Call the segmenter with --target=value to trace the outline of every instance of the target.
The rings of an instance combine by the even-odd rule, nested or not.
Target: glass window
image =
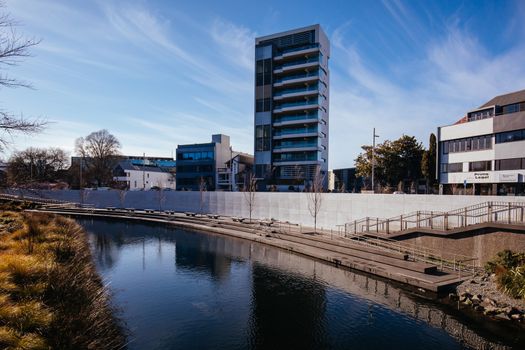
[[[256,126],[255,139],[255,150],[258,151],[269,151],[270,149],[270,125],[258,125],[260,126]]]
[[[492,135],[485,135],[476,137],[452,140],[443,142],[443,153],[445,154],[450,153],[471,151],[488,149],[492,148]]]
[[[272,73],[271,59],[263,59],[265,60],[260,60],[256,61],[256,85],[259,86],[270,84],[271,84],[271,71]]]
[[[469,171],[488,171],[492,170],[491,161],[477,161],[475,162],[470,162],[469,165]]]
[[[445,173],[449,173],[462,172],[463,170],[463,163],[442,163],[441,166],[442,172]]]
[[[449,152],[449,142],[447,141],[443,142],[442,141],[443,148],[443,152],[444,154],[448,154]]]
[[[515,170],[524,169],[525,167],[525,158],[513,158],[511,159],[506,159],[496,160],[495,163],[495,170]]]
[[[496,143],[502,143],[509,142],[520,141],[525,139],[525,130],[515,130],[513,131],[505,132],[496,134]]]
[[[256,102],[256,112],[261,112],[270,111],[271,109],[271,98],[267,98],[263,99],[257,99]]]
[[[515,103],[517,104],[513,104],[507,105],[502,107],[502,112],[503,114],[514,113],[519,111],[519,103]]]

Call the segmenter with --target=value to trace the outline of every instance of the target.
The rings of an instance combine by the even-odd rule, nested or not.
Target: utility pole
[[[83,189],[82,188],[82,162],[83,158],[81,156],[79,159],[79,190]]]
[[[232,146],[228,147],[230,148],[230,192],[234,191],[233,190],[233,178],[234,174],[233,167],[233,157]]]
[[[379,135],[376,135],[375,128],[373,128],[373,138],[372,157],[372,190],[374,194],[375,192],[375,178],[374,180],[375,174],[375,139],[379,137]]]
[[[145,178],[145,161],[146,163],[145,153],[143,153],[143,163],[142,167],[143,177],[143,189],[144,191],[146,187]]]

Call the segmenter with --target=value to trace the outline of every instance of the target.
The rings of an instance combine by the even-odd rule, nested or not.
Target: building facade
[[[351,193],[360,192],[362,185],[362,179],[356,176],[356,167],[352,168],[347,168],[335,169],[333,170],[334,176],[334,187],[333,192],[347,192]]]
[[[230,145],[230,137],[222,134],[212,135],[212,142],[208,143],[182,145],[178,145],[177,150],[177,190],[190,190],[197,191],[201,189],[208,191],[222,190],[226,191],[239,189],[240,174],[251,170],[253,163],[253,156],[247,154],[234,151]],[[232,166],[230,160],[233,159]]]
[[[252,155],[233,151],[231,160],[227,161],[222,168],[218,168],[217,173],[217,185],[219,190],[240,191],[244,190],[245,186],[248,182],[253,170],[253,164],[254,160]]]
[[[260,182],[270,185],[276,185],[279,190],[286,190],[292,186],[306,187],[318,171],[325,179],[325,187],[327,187],[329,122],[329,72],[328,63],[330,55],[330,43],[319,24],[292,30],[255,39],[255,92],[254,141],[255,173]]]
[[[495,97],[478,108],[469,112],[455,124],[438,128],[438,175],[442,193],[449,194],[511,195],[524,195],[525,159],[525,90],[511,93]]]
[[[124,184],[126,189],[131,191],[146,190],[151,190],[152,188],[176,190],[176,176],[174,171],[167,167],[163,167],[156,163],[147,161],[142,159],[128,159],[119,162],[114,171],[114,181]],[[170,163],[174,163],[173,159]]]

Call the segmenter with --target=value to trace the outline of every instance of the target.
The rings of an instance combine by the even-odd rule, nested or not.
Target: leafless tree
[[[205,193],[207,189],[207,182],[201,175],[199,182],[199,193],[200,197],[199,198],[200,214],[203,214],[205,201]]]
[[[30,147],[25,150],[14,152],[8,162],[7,174],[9,183],[19,185],[35,182],[49,182],[58,180],[61,171],[65,170],[68,164],[68,158],[66,152],[59,148],[40,148]]]
[[[127,190],[125,189],[118,189],[118,193],[120,206],[122,209],[124,208],[125,200],[127,194]]]
[[[83,206],[87,200],[89,196],[90,191],[83,188],[80,188],[79,193],[80,201],[80,205]]]
[[[317,167],[307,194],[308,202],[308,208],[310,213],[314,219],[314,233],[318,232],[317,231],[317,218],[321,208],[322,204],[324,187],[323,188],[324,180],[324,175],[321,174],[319,167]]]
[[[116,137],[104,129],[92,133],[85,137],[78,138],[75,143],[75,152],[81,157],[86,169],[85,177],[97,182],[97,186],[107,185],[112,182],[113,176],[113,170],[117,162],[120,151],[121,144]]]
[[[163,209],[163,205],[166,199],[166,195],[165,190],[161,181],[159,181],[158,184],[158,189],[156,194],[156,198],[157,198],[159,210],[162,211]]]
[[[249,173],[245,182],[244,190],[243,194],[245,199],[248,206],[249,214],[249,221],[251,224],[252,220],[252,216],[256,201],[257,180],[254,173]]]
[[[32,39],[28,39],[17,33],[16,28],[19,25],[6,12],[0,13],[0,70],[17,65],[24,58],[29,56],[29,49],[38,44],[41,40]],[[11,139],[15,133],[31,134],[39,132],[46,126],[47,122],[39,119],[28,119],[23,116],[16,116],[7,111],[0,109],[0,151],[3,151],[9,144]],[[26,82],[18,80],[4,73],[0,73],[0,87],[14,88],[19,87],[31,88],[30,84]],[[0,1],[0,10],[3,10],[4,4]]]

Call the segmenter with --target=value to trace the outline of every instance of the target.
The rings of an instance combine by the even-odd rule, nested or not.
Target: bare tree
[[[318,232],[317,231],[317,218],[321,208],[322,204],[324,187],[323,188],[324,180],[324,175],[321,174],[319,167],[318,166],[314,174],[308,193],[307,191],[308,204],[308,208],[310,213],[314,219],[314,233]]]
[[[255,206],[256,200],[257,180],[254,173],[249,173],[247,178],[245,182],[244,190],[243,194],[249,209],[249,221],[251,224],[252,220],[252,214]]]
[[[203,214],[204,209],[205,199],[204,193],[206,192],[207,188],[207,182],[201,175],[199,182],[199,193],[200,197],[199,198],[200,214]]]
[[[5,12],[0,14],[0,69],[17,65],[24,58],[29,56],[29,49],[38,44],[41,40],[32,39],[28,39],[17,33],[16,28],[19,25]],[[39,132],[46,126],[47,122],[39,119],[28,119],[23,116],[16,116],[4,110],[0,110],[0,151],[3,151],[10,144],[10,140],[15,133],[31,134]],[[22,87],[31,88],[30,84],[26,82],[18,80],[4,73],[0,75],[0,86],[10,88]],[[0,1],[0,10],[4,7]]]
[[[158,203],[159,210],[162,211],[163,209],[163,205],[166,199],[166,195],[165,190],[161,181],[158,181],[158,189],[156,195],[156,196]]]
[[[9,160],[7,171],[9,183],[19,185],[36,182],[48,182],[57,181],[61,175],[61,171],[65,170],[68,164],[68,160],[66,152],[59,148],[39,148],[31,147],[22,151],[14,152]]]
[[[87,200],[89,196],[90,191],[83,188],[80,188],[79,193],[80,202],[80,206],[84,206],[84,205]]]
[[[120,151],[121,144],[116,137],[104,129],[92,133],[85,137],[78,138],[75,143],[75,152],[81,157],[86,169],[86,178],[96,182],[97,186],[107,185],[113,181],[113,170],[117,162]]]
[[[118,189],[119,202],[120,204],[121,209],[123,209],[124,208],[125,200],[127,194],[127,190],[125,188],[123,189]]]

